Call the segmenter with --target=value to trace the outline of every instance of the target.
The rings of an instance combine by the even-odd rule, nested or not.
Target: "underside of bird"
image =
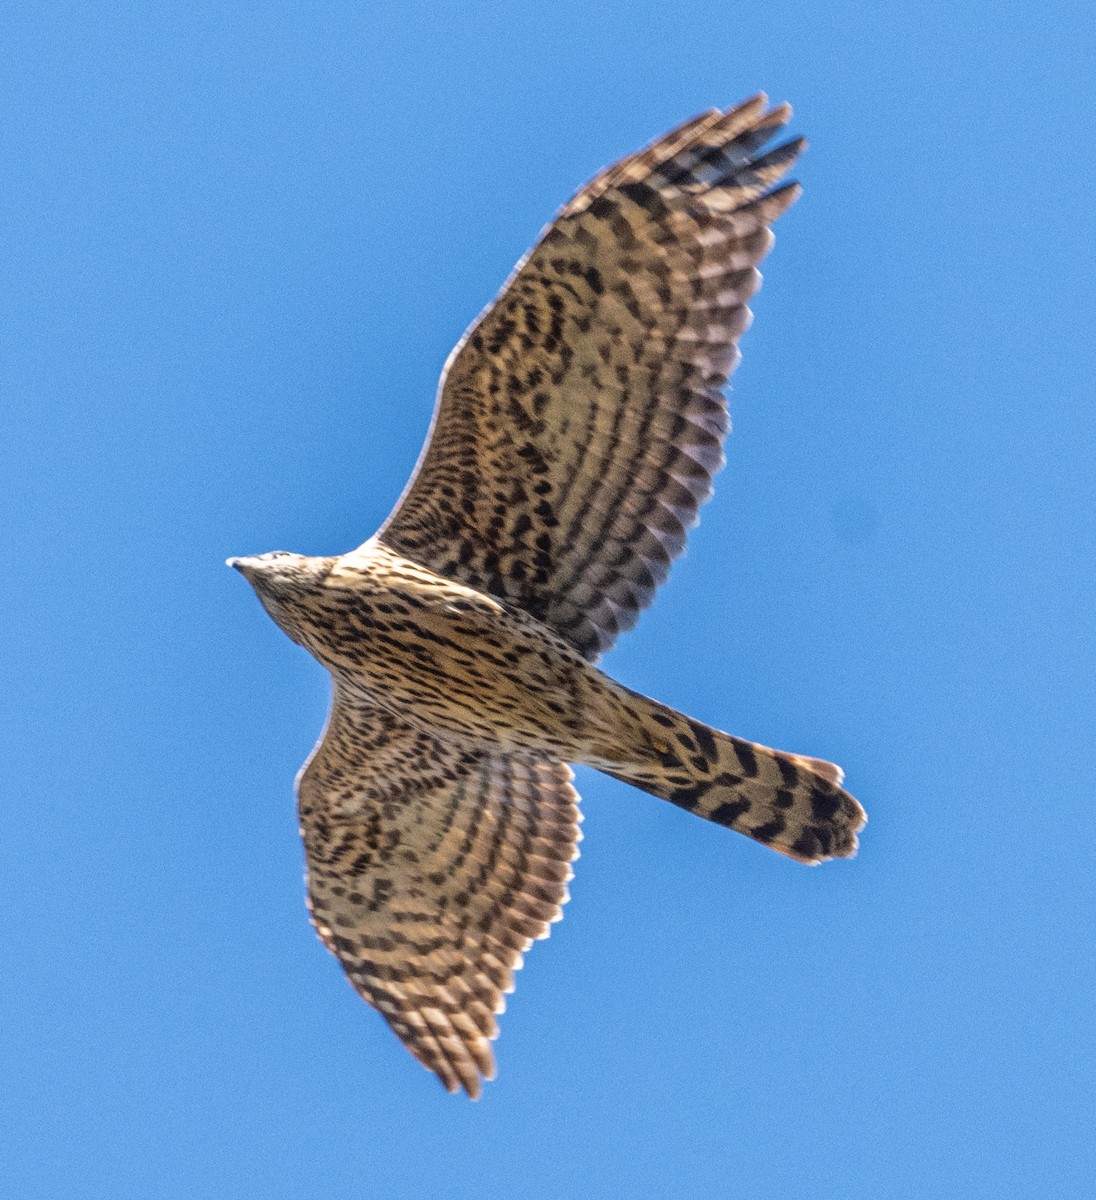
[[[231,561],[252,583],[272,618],[330,669],[336,686],[328,726],[297,780],[312,921],[356,988],[448,1090],[476,1096],[495,1070],[490,1043],[524,952],[562,915],[582,820],[568,763],[585,763],[804,863],[853,855],[866,816],[832,763],[747,743],[613,682],[593,664],[638,617],[668,574],[720,468],[729,421],[723,393],[760,279],[756,266],[772,246],[771,224],[798,198],[798,184],[777,185],[804,145],[797,139],[759,153],[791,114],[758,96],[733,109],[704,113],[599,174],[566,205],[453,352],[443,375],[432,431],[412,480],[380,533],[349,555],[321,560],[281,553]]]

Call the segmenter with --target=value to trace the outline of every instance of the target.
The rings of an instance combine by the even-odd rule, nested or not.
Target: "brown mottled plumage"
[[[806,863],[854,854],[864,815],[835,765],[735,739],[616,684],[592,664],[638,617],[678,554],[721,465],[728,420],[722,389],[734,367],[774,221],[799,195],[797,184],[775,187],[802,148],[799,139],[757,154],[791,114],[759,96],[734,109],[701,115],[597,176],[564,208],[456,348],[445,369],[432,432],[412,481],[383,529],[359,549],[335,559],[279,554],[229,560],[247,576],[273,619],[331,671],[335,693],[327,730],[297,780],[312,915],[320,937],[410,1050],[453,1091],[462,1087],[474,1098],[495,1069],[489,1043],[523,952],[560,917],[579,837],[580,810],[567,763],[586,763]]]

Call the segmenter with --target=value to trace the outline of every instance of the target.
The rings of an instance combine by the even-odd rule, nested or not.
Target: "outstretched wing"
[[[453,1092],[462,1086],[474,1099],[495,1068],[489,1041],[497,1035],[496,1019],[524,953],[561,915],[578,843],[580,815],[570,769],[561,763],[466,751],[419,731],[381,709],[352,702],[336,694],[327,730],[298,779],[301,833],[305,844],[310,911],[319,936],[341,963],[357,991],[381,1013],[405,1046]]]
[[[517,603],[557,631],[593,659],[635,622],[678,554],[723,462],[722,442],[729,425],[722,389],[738,359],[736,342],[751,320],[747,302],[759,286],[758,264],[773,244],[769,226],[799,196],[798,184],[773,189],[803,147],[797,139],[760,156],[756,153],[791,117],[787,105],[770,109],[760,95],[734,109],[704,113],[594,178],[561,212],[453,352],[443,374],[432,431],[413,479],[379,537],[398,552],[452,578]]]

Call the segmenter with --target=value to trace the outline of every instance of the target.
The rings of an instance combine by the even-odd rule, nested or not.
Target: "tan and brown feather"
[[[756,266],[772,246],[771,224],[798,196],[797,184],[773,190],[804,144],[796,139],[759,158],[755,153],[791,116],[786,104],[769,110],[761,95],[732,110],[704,114],[598,175],[567,204],[451,355],[441,383],[434,423],[416,475],[379,536],[387,545],[445,575],[520,604],[593,660],[634,623],[680,551],[723,461],[722,445],[729,423],[722,390],[738,359],[737,340],[751,320],[747,303],[761,282]]]
[[[306,853],[309,906],[316,929],[362,996],[380,1011],[402,1042],[453,1091],[461,1087],[478,1097],[481,1077],[494,1078],[494,1063],[489,1044],[524,951],[561,916],[580,835],[578,801],[567,765],[547,760],[470,752],[421,732],[382,709],[336,695],[327,731],[298,780],[300,825]]]

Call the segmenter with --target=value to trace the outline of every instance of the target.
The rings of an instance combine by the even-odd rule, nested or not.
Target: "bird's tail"
[[[604,772],[712,821],[746,835],[798,861],[814,864],[829,858],[853,856],[858,846],[857,833],[866,822],[866,814],[858,802],[840,787],[844,772],[831,762],[778,751],[736,738],[703,724],[649,698],[622,689],[619,698],[629,712],[627,762],[595,763]]]

